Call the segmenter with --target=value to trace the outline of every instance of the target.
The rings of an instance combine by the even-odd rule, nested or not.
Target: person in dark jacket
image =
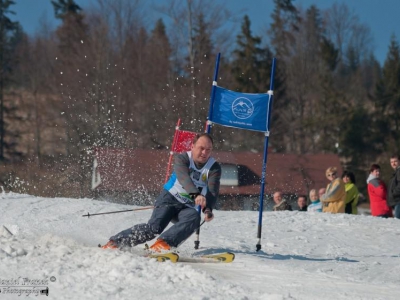
[[[380,166],[377,164],[372,164],[370,168],[370,172],[369,176],[367,180],[367,186],[370,203],[370,208],[372,217],[373,216],[386,218],[393,217],[392,210],[387,203],[387,189],[385,184],[380,178]]]
[[[273,208],[273,211],[286,211],[284,210],[292,211],[292,209],[291,205],[287,203],[287,202],[282,196],[282,192],[280,191],[276,191],[273,195],[273,199],[275,204]]]
[[[388,200],[387,198],[388,205],[394,209],[394,217],[398,219],[400,219],[400,168],[399,159],[400,161],[399,155],[394,155],[390,158],[390,162],[391,166],[394,170],[394,172],[389,182],[388,189]]]
[[[173,247],[177,247],[193,234],[200,225],[200,221],[201,217],[197,211],[197,207],[201,207],[206,222],[211,221],[214,217],[212,211],[215,206],[219,192],[221,172],[221,168],[219,164],[211,155],[213,145],[213,141],[210,135],[206,133],[196,135],[193,141],[191,151],[176,155],[174,163],[174,170],[164,188],[162,192],[155,201],[154,209],[150,220],[146,223],[138,224],[119,233],[111,237],[108,243],[101,248],[112,249],[135,246],[151,240],[158,236],[157,241],[149,248],[155,252],[168,251]],[[171,221],[172,226],[165,230]]]
[[[304,195],[299,195],[298,198],[297,202],[299,209],[299,211],[307,211],[307,197]]]

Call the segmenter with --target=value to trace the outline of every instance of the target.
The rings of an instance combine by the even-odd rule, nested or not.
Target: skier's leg
[[[162,239],[169,245],[173,247],[177,247],[195,232],[195,231],[200,225],[200,216],[195,208],[185,207],[179,213],[177,217],[176,223],[170,228],[164,232],[160,235],[160,239]]]
[[[119,233],[109,238],[120,247],[123,246],[135,246],[153,239],[165,229],[173,217],[174,218],[176,215],[176,209],[175,202],[177,202],[169,192],[163,191],[157,198],[155,203],[155,207],[151,217],[147,224],[146,223],[138,224]]]

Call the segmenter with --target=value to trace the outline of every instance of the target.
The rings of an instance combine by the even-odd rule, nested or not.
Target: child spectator
[[[318,192],[314,189],[312,189],[309,194],[310,199],[311,203],[308,207],[307,210],[307,211],[312,212],[322,212],[322,204],[319,199],[317,193]]]

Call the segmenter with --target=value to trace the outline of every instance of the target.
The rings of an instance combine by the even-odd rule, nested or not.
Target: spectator
[[[342,175],[342,179],[345,185],[346,196],[345,203],[345,213],[350,214],[357,214],[357,208],[359,196],[359,192],[355,184],[356,182],[354,173],[349,171],[344,171]]]
[[[395,172],[393,174],[391,179],[390,179],[388,192],[388,196],[387,201],[389,206],[391,206],[394,210],[394,217],[398,219],[400,219],[400,174],[399,155],[393,155],[390,159],[390,163]]]
[[[322,212],[322,203],[321,203],[317,194],[317,191],[314,189],[312,189],[309,194],[310,199],[311,203],[307,208],[307,211],[312,212]]]
[[[334,167],[329,167],[326,171],[326,175],[327,179],[331,181],[327,186],[326,193],[322,196],[320,200],[323,206],[323,212],[338,213],[345,213],[345,203],[346,193],[344,184],[341,178],[337,178],[337,169]]]
[[[307,197],[304,195],[299,195],[298,198],[297,202],[299,209],[299,211],[307,211]]]
[[[367,180],[367,187],[370,201],[370,205],[371,215],[373,216],[386,218],[393,217],[392,210],[388,205],[386,200],[387,196],[387,189],[385,184],[380,178],[380,166],[377,164],[372,164],[370,168],[370,172],[369,176]]]
[[[273,211],[282,211],[287,210],[292,211],[292,209],[291,205],[288,204],[286,200],[282,198],[282,194],[280,191],[276,191],[273,195],[273,199],[275,203],[274,208],[273,206]]]
[[[321,199],[321,197],[325,194],[326,190],[326,188],[320,188],[318,192],[319,199]]]

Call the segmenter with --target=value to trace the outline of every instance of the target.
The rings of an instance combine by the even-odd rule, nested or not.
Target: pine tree
[[[298,12],[296,8],[293,4],[293,0],[274,0],[274,10],[271,16],[272,18],[272,22],[270,28],[268,32],[271,37],[271,44],[274,50],[275,55],[280,59],[287,57],[289,54],[290,45],[294,43],[294,34],[299,30],[298,26],[300,19]]]
[[[385,141],[384,148],[391,153],[395,153],[400,151],[400,49],[399,44],[395,36],[393,35],[390,42],[389,51],[382,70],[382,78],[377,86],[376,95],[376,115],[377,121],[381,130],[380,134],[385,136]]]
[[[273,57],[271,52],[268,47],[261,47],[261,38],[257,36],[253,36],[251,30],[251,23],[249,17],[246,15],[243,20],[241,28],[241,32],[237,37],[237,46],[233,53],[235,54],[231,64],[232,68],[232,75],[234,79],[234,83],[232,85],[234,90],[245,93],[265,93],[269,90],[271,66]],[[235,147],[253,149],[261,151],[263,143],[261,134],[250,132],[245,133],[241,131],[233,137]]]
[[[268,48],[261,48],[261,38],[257,36],[253,36],[251,32],[251,22],[247,15],[244,18],[241,28],[241,32],[237,37],[237,47],[234,51],[234,58],[232,62],[232,72],[235,79],[235,90],[242,92],[255,93],[266,92],[269,88],[268,84],[269,82],[269,74],[271,66],[272,54]]]
[[[52,0],[51,2],[53,5],[55,12],[55,16],[60,19],[63,20],[67,17],[72,14],[75,15],[79,13],[82,10],[80,6],[76,4],[74,0],[60,0],[56,1]]]
[[[5,140],[7,125],[5,119],[5,115],[10,115],[16,110],[16,106],[6,106],[4,102],[4,89],[8,87],[10,83],[10,76],[13,70],[14,64],[14,54],[19,37],[22,31],[18,22],[13,22],[7,15],[15,13],[9,9],[11,5],[15,4],[15,2],[11,0],[2,0],[0,3],[0,161],[5,160],[5,149],[7,149],[14,154],[18,154],[15,150],[16,143],[14,142],[16,135],[10,132],[10,141]]]

